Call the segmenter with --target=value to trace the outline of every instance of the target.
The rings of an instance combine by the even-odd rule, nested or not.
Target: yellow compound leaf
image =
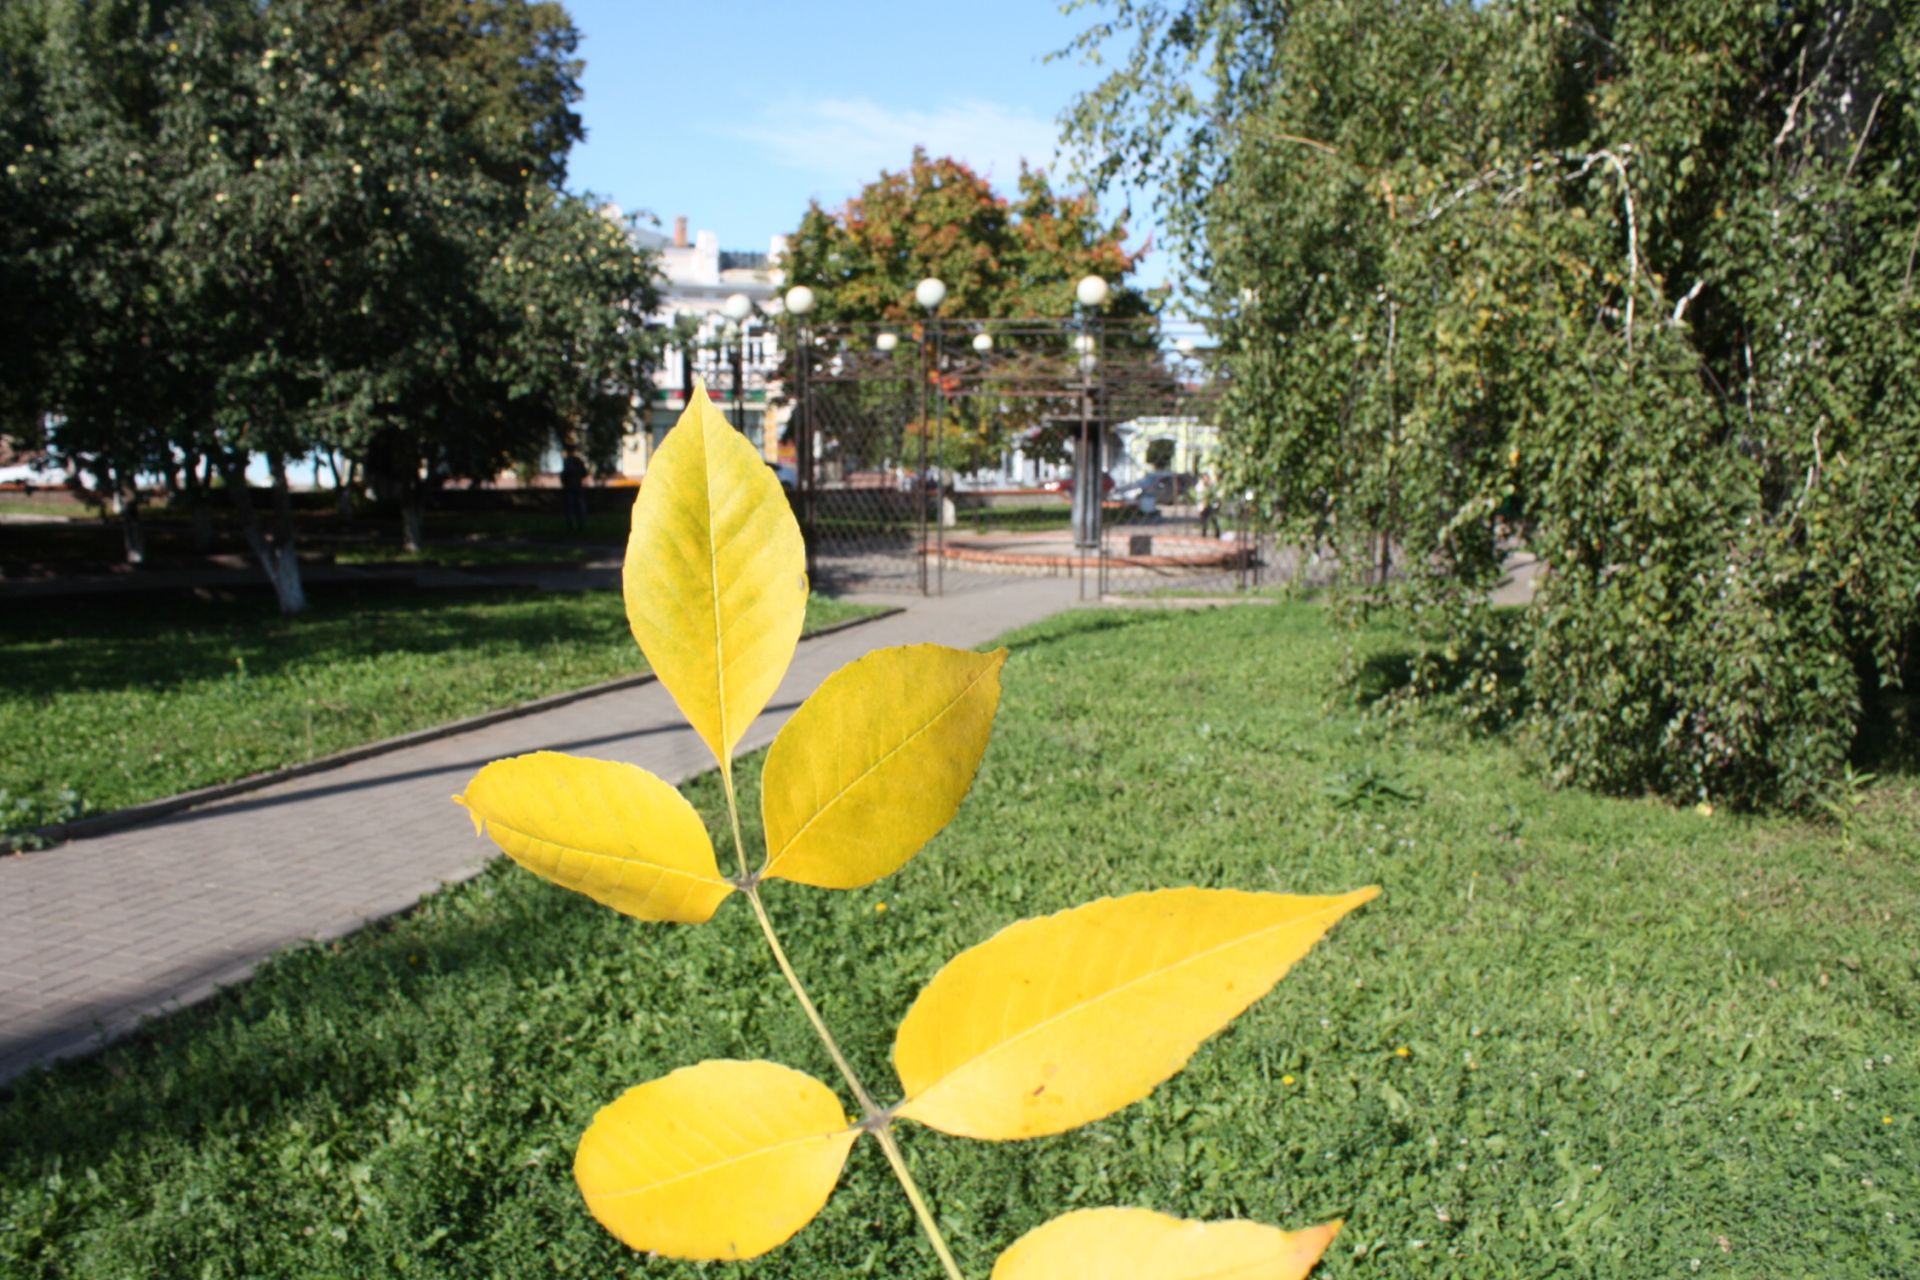
[[[633,1088],[599,1112],[581,1140],[574,1163],[574,1176],[595,1219],[629,1247],[683,1259],[747,1259],[763,1254],[788,1240],[816,1216],[831,1194],[859,1130],[850,1126],[833,1091],[813,1077],[769,1061],[709,1060]]]
[[[529,871],[642,920],[699,923],[707,920],[734,887],[720,876],[713,847],[699,815],[674,787],[637,766],[550,752],[539,752],[489,763],[472,779],[463,795],[454,797],[505,853]]]
[[[1302,1280],[1342,1229],[1340,1220],[1292,1233],[1249,1221],[1202,1222],[1179,1219],[1142,1209],[1104,1208],[1069,1212],[1028,1233],[1002,1254],[992,1273],[992,1280]]]
[[[1198,1046],[1265,993],[1345,914],[1377,895],[1377,886],[1335,896],[1298,896],[1188,887],[1104,899],[1050,916],[1018,922],[948,962],[913,1003],[897,1033],[893,1058],[907,1097],[895,1114],[955,1135],[996,1140],[1049,1136],[1101,1118],[1137,1101],[1184,1066]]]
[[[712,405],[702,384],[680,420],[653,455],[635,504],[623,575],[625,603],[632,632],[655,673],[730,778],[732,750],[773,693],[791,661],[802,627],[807,591],[803,539],[777,478],[746,438]]]
[[[865,885],[897,870],[949,822],[970,787],[989,738],[1000,695],[999,675],[1008,651],[982,654],[927,644],[879,649],[834,672],[799,708],[775,740],[764,766],[762,803],[768,850],[766,875],[824,888],[847,889]]]

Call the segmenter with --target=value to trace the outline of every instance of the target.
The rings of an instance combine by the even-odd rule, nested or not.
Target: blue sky
[[[1066,45],[1092,15],[1062,15],[1053,0],[976,0],[972,4],[876,3],[851,0],[679,0],[565,0],[582,35],[585,141],[571,156],[569,185],[610,197],[628,211],[647,210],[669,231],[675,215],[685,214],[693,229],[713,228],[726,249],[765,250],[770,235],[794,229],[811,198],[836,207],[884,169],[902,168],[915,144],[968,161],[1004,190],[1012,185],[1022,157],[1065,180],[1065,165],[1056,162],[1057,118],[1078,91],[1095,84],[1100,71],[1075,60],[1046,62],[1045,55]],[[1156,283],[1165,274],[1164,256],[1156,252],[1137,278]],[[1131,224],[1130,246],[1137,248],[1150,230],[1143,209]]]

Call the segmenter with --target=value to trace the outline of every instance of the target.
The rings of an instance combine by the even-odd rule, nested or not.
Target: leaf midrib
[[[1290,919],[1241,935],[1203,951],[1191,954],[1170,965],[1147,972],[1051,1015],[1011,1036],[996,1042],[951,1067],[917,1093],[902,1100],[895,1109],[901,1111],[973,1065],[1017,1044],[1064,1019],[1090,1009],[1143,983],[1174,972],[1188,965],[1197,963],[1272,932],[1313,921],[1339,909],[1337,903],[1310,914]]]
[[[730,779],[733,741],[728,732],[728,708],[726,694],[726,670],[720,578],[714,508],[715,478],[713,472],[713,451],[708,446],[709,418],[703,414],[699,420],[700,431],[697,436],[702,451],[703,505],[703,521],[709,555],[709,590],[713,613],[714,672],[719,731],[716,752],[722,773]]]
[[[928,731],[965,699],[995,667],[990,661],[969,681],[963,689],[893,747],[878,757],[816,809],[781,845],[778,851],[769,855],[762,872],[770,874],[804,834],[846,795],[916,739]]]
[[[613,1199],[647,1194],[684,1182],[713,1174],[728,1167],[768,1156],[788,1148],[804,1144],[820,1143],[852,1133],[857,1137],[857,1129],[851,1128],[820,1134],[812,1134],[788,1139],[720,1160],[659,1181],[632,1188],[596,1193],[600,1198]]]
[[[687,871],[643,856],[628,856],[591,849],[567,842],[559,841],[524,830],[512,824],[491,818],[482,818],[488,827],[505,830],[528,840],[590,858],[625,863],[635,863],[654,868],[669,876],[676,876],[704,884],[723,886],[731,890],[732,884],[718,875],[716,858],[716,873],[710,876],[700,872]]]

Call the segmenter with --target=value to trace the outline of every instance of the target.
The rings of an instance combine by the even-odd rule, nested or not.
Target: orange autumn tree
[[[906,170],[882,173],[838,210],[811,204],[789,241],[785,268],[791,281],[815,288],[818,300],[815,322],[916,322],[924,315],[912,298],[917,281],[933,275],[949,287],[942,315],[980,319],[1057,318],[1073,314],[1075,282],[1087,275],[1101,275],[1114,290],[1103,311],[1116,321],[1144,317],[1152,311],[1149,295],[1125,282],[1144,250],[1128,251],[1125,219],[1103,222],[1091,193],[1056,194],[1043,171],[1022,165],[1015,196],[1005,196],[965,163],[916,149]]]
[[[1129,250],[1125,218],[1104,220],[1090,192],[1055,192],[1044,171],[1022,165],[1013,193],[1003,194],[972,167],[949,157],[933,158],[917,147],[907,167],[882,173],[838,209],[811,204],[789,240],[784,267],[791,282],[812,287],[818,302],[809,322],[820,327],[888,324],[922,337],[926,313],[914,300],[914,288],[922,278],[938,277],[949,289],[939,312],[941,319],[985,321],[1059,320],[1075,314],[1075,285],[1089,274],[1105,279],[1112,292],[1101,310],[1110,343],[1151,347],[1153,337],[1136,324],[1153,314],[1154,298],[1127,282],[1145,248]],[[912,423],[898,447],[904,457],[919,457],[919,435],[927,436],[929,459],[946,471],[964,474],[993,464],[1017,437],[1044,423],[1043,405],[1026,395],[993,393],[991,377],[962,403],[952,403],[930,423]],[[1011,336],[1000,330],[999,354],[1065,355],[1067,334]],[[1027,451],[1058,454],[1065,442],[1047,435],[1026,441]],[[964,337],[953,344],[964,353]]]
[[[903,1121],[974,1140],[1012,1140],[1064,1133],[1130,1106],[1181,1069],[1201,1044],[1268,991],[1342,916],[1378,894],[1374,886],[1326,897],[1181,887],[1110,898],[1012,925],[950,960],[923,989],[898,1027],[893,1050],[900,1100],[884,1106],[849,1063],[784,951],[761,889],[771,879],[835,890],[861,887],[899,870],[956,814],[986,749],[1008,652],[977,653],[928,644],[879,649],[835,672],[797,710],[768,751],[760,777],[766,861],[749,867],[736,797],[734,749],[783,677],[797,644],[808,589],[800,534],[775,477],[700,390],[655,457],[635,508],[624,581],[628,618],[642,652],[719,765],[738,873],[725,875],[702,819],[673,786],[633,765],[541,752],[487,764],[457,799],[498,846],[524,868],[642,921],[701,924],[737,894],[755,915],[772,959],[836,1067],[855,1107],[813,1076],[767,1060],[708,1060],[629,1088],[596,1115],[577,1148],[574,1173],[590,1213],[630,1248],[685,1259],[747,1259],[777,1248],[824,1209],[853,1145],[869,1134],[881,1147],[949,1280],[964,1276],[898,1145]],[[1188,1222],[1137,1207],[1071,1211],[1031,1231],[998,1257],[996,1280],[1049,1280],[1070,1274],[1169,1280],[1230,1275],[1304,1277],[1340,1229],[1338,1221],[1292,1232],[1249,1222]]]

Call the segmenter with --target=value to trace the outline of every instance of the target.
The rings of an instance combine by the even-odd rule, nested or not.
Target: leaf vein
[[[834,795],[816,808],[814,813],[782,843],[778,852],[770,854],[763,870],[770,872],[802,836],[846,795],[916,739],[928,731],[966,698],[981,681],[996,668],[990,662],[958,693],[922,724],[893,747],[870,763],[867,767],[841,787]]]

